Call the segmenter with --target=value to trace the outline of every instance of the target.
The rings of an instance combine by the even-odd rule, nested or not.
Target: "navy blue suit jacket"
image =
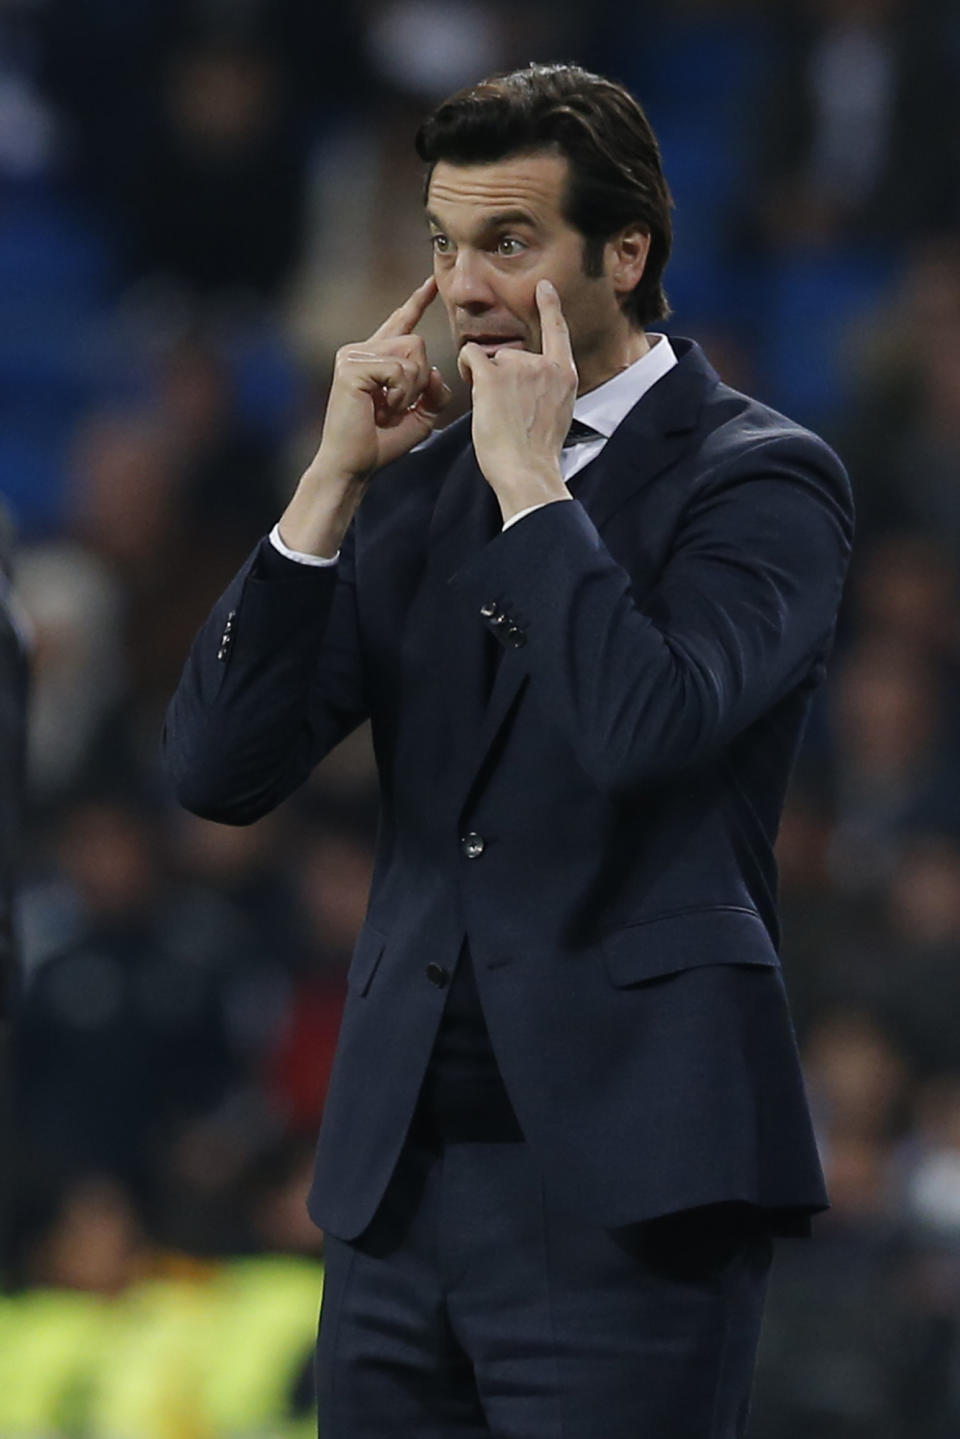
[[[369,1222],[399,1156],[446,997],[426,976],[427,965],[453,966],[466,936],[496,1058],[526,1137],[549,1182],[590,1219],[612,1227],[711,1202],[739,1200],[807,1216],[828,1205],[779,964],[773,846],[788,777],[811,696],[824,674],[852,538],[852,498],[842,464],[819,438],[720,382],[695,343],[674,340],[680,362],[637,403],[601,452],[572,482],[576,501],[549,504],[502,532],[498,504],[477,465],[465,419],[374,477],[334,570],[305,567],[254,551],[200,630],[167,717],[165,754],[182,803],[199,814],[232,824],[254,821],[295,789],[324,754],[367,715],[371,718],[383,802],[370,908],[353,957],[340,1040],[319,1141],[310,1213],[325,1229],[350,1240]]]

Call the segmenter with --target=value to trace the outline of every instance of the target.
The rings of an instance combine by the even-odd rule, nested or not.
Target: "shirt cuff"
[[[549,504],[557,502],[553,500],[548,500],[521,510],[505,521],[502,527],[501,533],[506,531],[509,527],[524,517]],[[567,497],[559,497],[560,499],[567,498],[572,498],[572,496]]]
[[[305,565],[317,567],[328,567],[336,564],[339,558],[339,549],[333,557],[322,557],[293,550],[284,543],[279,533],[279,524],[275,524],[269,535],[269,539],[273,546],[284,556],[288,559]]]

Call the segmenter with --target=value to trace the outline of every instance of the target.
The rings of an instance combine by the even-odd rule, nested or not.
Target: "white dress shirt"
[[[566,447],[561,454],[562,479],[567,482],[597,456],[626,415],[646,392],[676,365],[677,357],[667,337],[659,334],[649,334],[650,349],[631,365],[591,391],[577,398],[573,411],[573,418],[597,432]],[[327,558],[294,551],[283,542],[276,524],[268,537],[274,546],[290,560],[321,567],[335,564],[340,554]],[[503,525],[505,529],[551,500],[520,510]]]

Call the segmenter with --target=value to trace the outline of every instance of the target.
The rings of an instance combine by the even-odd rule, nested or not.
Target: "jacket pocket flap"
[[[386,944],[385,937],[368,926],[364,925],[357,940],[347,977],[348,987],[363,996],[367,993]]]
[[[779,961],[768,932],[758,914],[750,910],[728,907],[688,910],[633,924],[608,933],[602,941],[603,960],[609,981],[616,987],[624,987],[691,968],[717,964],[742,964],[765,967],[779,967]]]

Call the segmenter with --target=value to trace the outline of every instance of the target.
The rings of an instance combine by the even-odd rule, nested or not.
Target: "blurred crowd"
[[[278,0],[0,0],[0,491],[18,534],[15,591],[31,633],[33,677],[14,1074],[17,1140],[0,1310],[0,1431],[204,1439],[209,1433],[295,1433],[309,1407],[308,1354],[319,1296],[322,1243],[301,1202],[339,1020],[346,964],[364,912],[376,822],[376,780],[367,733],[354,735],[275,813],[245,830],[208,824],[176,809],[158,765],[162,716],[196,626],[239,564],[277,517],[319,438],[332,352],[373,329],[430,268],[412,131],[436,99],[481,74],[536,60],[574,60],[625,81],[643,101],[660,138],[676,205],[669,330],[698,338],[725,379],[825,434],[848,463],[858,502],[858,541],[831,672],[808,729],[780,837],[783,956],[833,1208],[815,1224],[816,1242],[778,1245],[753,1404],[757,1439],[948,1439],[960,1430],[960,14],[951,0],[528,0],[360,0],[347,7]],[[159,1397],[157,1374],[251,1315],[246,1352],[259,1364],[253,1276],[272,1278],[287,1347],[250,1412]],[[451,384],[456,374],[441,317],[429,315],[423,333]],[[141,1419],[100,1375],[141,1374]],[[125,1335],[125,1360],[96,1367],[106,1332]],[[210,1357],[205,1395],[238,1392]]]

